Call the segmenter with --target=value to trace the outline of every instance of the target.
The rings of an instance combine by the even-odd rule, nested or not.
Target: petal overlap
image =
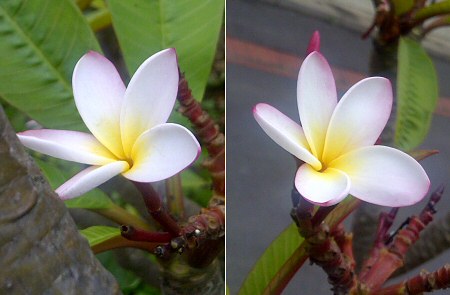
[[[350,192],[353,195],[365,201],[383,206],[400,207],[414,204],[421,200],[428,190],[430,183],[428,176],[420,164],[410,156],[405,153],[390,147],[382,146],[368,146],[352,151],[342,156],[330,163],[330,166],[345,172],[350,177],[352,184]]]
[[[331,168],[329,168],[322,172],[317,171],[307,164],[302,164],[298,170],[295,179],[295,185],[300,194],[309,201],[316,204],[324,206],[331,206],[343,200],[348,194],[350,190],[351,181],[347,175],[341,171]]]
[[[122,175],[134,181],[143,182],[152,182],[161,180],[172,176],[195,161],[200,152],[200,147],[197,141],[191,132],[184,127],[176,124],[166,123],[157,126],[145,132],[139,137],[134,146],[132,152],[132,158],[134,162],[133,167]]]
[[[391,112],[392,100],[392,89],[389,80],[381,77],[373,77],[362,80],[349,89],[339,102],[334,111],[328,128],[327,133],[322,161],[326,163],[347,152],[365,146],[373,145],[379,137],[387,122]]]
[[[315,50],[305,59],[299,73],[297,85],[297,99],[300,118],[303,130],[308,141],[312,152],[316,158],[321,158],[323,150],[326,134],[330,119],[337,103],[337,95],[335,83],[330,67],[324,57]]]
[[[121,142],[120,125],[120,116],[123,99],[125,92],[125,87],[114,65],[107,59],[98,53],[91,51],[82,57],[77,64],[74,70],[72,81],[75,101],[77,108],[85,124],[95,137],[105,146],[118,157],[123,157],[124,154]]]
[[[273,107],[264,103],[260,103],[254,107],[253,113],[256,120],[265,132],[278,144],[283,148],[298,158],[308,163],[318,170],[322,167],[320,162],[311,152],[307,141],[301,126],[296,123],[288,117]]]
[[[121,125],[122,141],[126,155],[129,156],[134,143],[141,134],[147,130],[155,126],[166,122],[173,108],[178,90],[178,83],[179,77],[176,53],[174,49],[167,49],[153,55],[140,66],[132,78],[126,91],[121,116]]]

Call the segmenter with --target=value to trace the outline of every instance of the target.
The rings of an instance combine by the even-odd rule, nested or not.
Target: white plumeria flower
[[[297,91],[298,108],[300,116],[301,126],[271,106],[263,103],[256,105],[254,109],[254,117],[266,133],[283,148],[304,162],[298,169],[295,179],[295,185],[300,194],[310,202],[324,206],[334,205],[342,200],[349,194],[368,202],[380,205],[395,207],[411,205],[421,200],[428,191],[430,183],[428,176],[417,161],[405,153],[390,147],[374,145],[386,124],[392,108],[392,90],[390,82],[385,78],[373,77],[362,80],[349,89],[338,103],[334,78],[326,59],[318,52],[313,52],[304,60],[299,73]]]
[[[174,175],[195,161],[201,150],[198,142],[191,132],[183,126],[166,122],[173,108],[177,94],[179,77],[176,53],[174,49],[168,49],[157,53],[149,58],[139,67],[126,88],[113,64],[100,54],[92,51],[83,56],[76,65],[72,80],[75,102],[81,117],[92,134],[74,131],[41,129],[26,131],[18,134],[20,141],[27,147],[42,153],[62,159],[86,164],[93,165],[77,174],[56,190],[61,199],[68,199],[79,196],[121,173],[128,179],[138,182],[153,182],[162,180]]]

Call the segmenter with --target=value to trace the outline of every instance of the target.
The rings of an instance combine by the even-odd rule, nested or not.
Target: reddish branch
[[[418,275],[410,279],[404,281],[398,284],[384,288],[378,291],[377,294],[384,295],[389,295],[406,294],[410,295],[421,294],[424,292],[430,292],[434,290],[437,290],[450,288],[450,264],[446,264],[446,265],[436,271],[432,273],[427,272],[423,271]]]
[[[345,232],[341,223],[331,231],[323,221],[332,208],[319,208],[314,216],[313,212],[314,207],[302,198],[294,187],[292,193],[292,199],[294,207],[291,214],[299,229],[300,234],[305,238],[307,252],[312,263],[319,265],[326,272],[334,294],[415,294],[427,291],[448,288],[450,282],[448,265],[431,274],[425,273],[399,284],[383,289],[383,293],[379,290],[385,282],[403,263],[404,257],[410,246],[418,240],[420,232],[432,221],[435,210],[434,206],[441,198],[444,189],[441,185],[431,196],[430,200],[419,216],[412,216],[392,237],[388,233],[399,209],[394,208],[388,213],[381,213],[376,238],[370,257],[365,263],[359,278],[354,274],[355,262],[353,255],[352,235]]]
[[[408,221],[406,227],[398,231],[390,244],[380,246],[375,244],[375,248],[379,248],[377,252],[371,254],[376,256],[369,258],[374,262],[370,264],[366,263],[367,267],[363,269],[359,277],[363,289],[372,290],[378,290],[384,283],[398,268],[402,266],[405,255],[410,246],[418,240],[420,232],[433,220],[433,216],[435,212],[434,206],[439,200],[443,193],[443,187],[439,187],[432,195],[428,203],[419,216],[412,216]]]
[[[394,208],[388,213],[383,212],[380,214],[378,226],[376,234],[376,238],[368,259],[364,263],[361,269],[360,278],[365,277],[372,267],[377,260],[380,254],[380,252],[385,246],[389,238],[388,232],[391,227],[398,212],[398,208]]]
[[[182,232],[186,242],[186,247],[188,254],[188,262],[191,266],[198,267],[204,267],[210,264],[224,248],[225,226],[225,206],[223,203],[209,208],[203,208],[200,214],[190,217],[187,224],[183,228]]]
[[[338,227],[333,233],[337,234],[336,238],[331,234],[327,225],[321,222],[326,216],[325,212],[329,214],[330,210],[323,209],[324,213],[316,219],[317,224],[312,222],[312,205],[303,199],[295,188],[292,190],[292,199],[294,204],[294,208],[291,215],[299,228],[299,232],[305,239],[306,245],[306,249],[309,255],[310,261],[318,265],[327,273],[329,282],[332,286],[333,294],[348,294],[348,291],[356,284],[354,273],[354,263],[351,244],[351,236],[346,236],[341,227]],[[342,245],[347,253],[343,252],[339,246],[340,243]]]
[[[213,189],[216,195],[225,196],[225,135],[219,131],[219,127],[212,119],[202,108],[199,102],[193,97],[187,81],[182,73],[180,74],[178,94],[177,98],[180,104],[179,112],[187,117],[193,125],[196,132],[203,146],[205,146],[209,154],[209,158],[202,164],[210,171],[213,181]]]
[[[177,223],[168,213],[163,206],[161,199],[159,195],[153,188],[150,183],[132,182],[141,193],[148,211],[151,216],[161,225],[163,229],[170,233],[174,237],[179,236],[181,232],[181,227]]]
[[[188,261],[190,265],[197,267],[203,267],[210,264],[213,260],[224,248],[225,222],[225,138],[224,134],[220,132],[218,124],[216,124],[207,112],[203,110],[200,103],[193,97],[187,81],[182,73],[180,72],[179,86],[177,99],[180,105],[179,111],[190,120],[203,146],[205,146],[209,156],[202,165],[211,173],[214,194],[209,203],[208,207],[201,210],[200,214],[190,217],[187,224],[183,227],[182,236],[184,240],[183,245],[188,251]]]
[[[409,11],[407,11],[401,15],[398,15],[395,11],[395,6],[390,3],[390,1],[375,1],[376,11],[373,22],[366,32],[362,36],[362,38],[367,38],[375,28],[378,28],[377,41],[381,44],[392,44],[397,42],[400,36],[409,34],[415,27],[420,25],[427,19],[416,19],[415,17],[416,13],[426,5],[426,1],[418,0],[412,6]]]
[[[134,226],[128,226],[122,225],[120,228],[122,236],[129,240],[136,241],[142,241],[158,243],[166,243],[170,242],[171,238],[171,235],[167,232],[152,232],[132,227]]]

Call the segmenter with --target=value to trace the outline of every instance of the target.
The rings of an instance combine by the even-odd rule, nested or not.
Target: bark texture
[[[52,190],[31,158],[24,150],[7,120],[4,111],[0,108],[0,226],[0,294],[120,294],[119,286],[112,275],[104,269],[92,253],[86,240],[78,234],[76,226],[64,205]]]

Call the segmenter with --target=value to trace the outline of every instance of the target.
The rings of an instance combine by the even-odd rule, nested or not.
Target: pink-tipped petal
[[[310,202],[322,206],[330,206],[338,203],[344,199],[349,193],[351,182],[348,176],[343,172],[333,168],[329,168],[322,172],[317,171],[307,164],[303,164],[298,170],[295,179],[295,186],[301,195]]]
[[[80,196],[85,193],[102,184],[113,177],[128,169],[129,167],[128,163],[124,161],[116,161],[103,166],[92,166],[80,172],[56,189],[56,193],[64,200],[74,198]]]
[[[253,110],[254,117],[263,130],[280,146],[290,153],[303,161],[312,165],[315,169],[320,170],[322,166],[319,160],[312,155],[309,149],[309,146],[301,126],[296,123],[288,117],[273,107],[267,104],[261,103],[255,106]]]
[[[303,130],[310,146],[312,152],[316,157],[320,159],[322,155],[326,134],[330,119],[337,102],[337,97],[335,83],[330,67],[324,57],[319,53],[315,51],[310,54],[304,61],[299,72],[297,88],[297,93],[298,107]]]
[[[118,157],[123,158],[124,155],[121,143],[120,126],[120,116],[121,108],[125,91],[125,87],[114,65],[107,59],[98,53],[91,51],[83,56],[78,62],[75,68],[72,81],[75,100],[76,105],[81,116],[86,125],[95,137]]]
[[[173,108],[178,90],[178,83],[179,77],[177,59],[175,49],[172,48],[161,51],[148,58],[138,69],[132,78],[125,93],[125,99],[121,115],[121,126],[122,140],[126,155],[129,156],[134,143],[139,136],[147,130],[155,126],[166,122]]]
[[[93,165],[103,165],[112,162],[116,160],[115,156],[98,141],[95,137],[90,134],[74,131],[41,129],[39,130],[31,130],[19,133],[17,135],[24,146],[44,154],[54,157],[70,161]]]
[[[412,205],[422,200],[429,188],[430,182],[426,173],[419,163],[409,155],[398,150],[384,146],[368,146],[352,151],[342,156],[330,163],[330,166],[345,172],[351,178],[352,186],[350,192],[354,196],[367,202],[383,206],[398,207]]]
[[[315,31],[312,35],[307,49],[307,53],[306,54],[308,55],[313,52],[315,51],[320,52],[320,35],[319,31]]]
[[[192,133],[184,127],[176,124],[169,123],[159,125],[143,133],[137,140],[132,151],[132,155],[133,165],[131,169],[123,174],[127,178],[139,182],[153,182],[165,179],[174,175],[188,166],[196,160],[201,151],[200,145]]]
[[[372,77],[363,80],[351,87],[339,102],[331,118],[328,130],[325,144],[324,153],[322,159],[326,164],[341,155],[350,151],[361,147],[373,145],[376,141],[384,128],[391,113],[392,101],[392,88],[389,80],[379,77]]]

